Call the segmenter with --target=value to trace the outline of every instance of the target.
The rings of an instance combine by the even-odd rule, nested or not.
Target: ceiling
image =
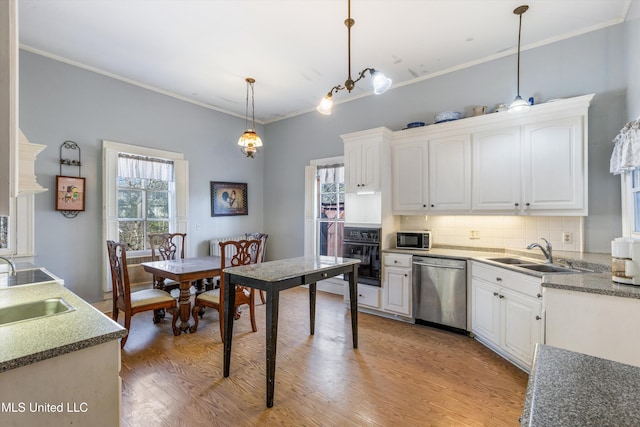
[[[169,95],[241,117],[245,116],[246,76],[255,78],[255,121],[266,123],[314,110],[320,100],[333,86],[344,83],[348,74],[347,47],[347,0],[18,0],[20,48],[92,70]],[[382,71],[393,80],[393,87],[414,83],[439,74],[507,55],[514,55],[517,47],[518,16],[512,13],[518,5],[527,4],[531,7],[523,16],[522,43],[523,50],[623,22],[633,0],[352,0],[351,17],[356,21],[351,30],[352,78],[365,68],[372,67]],[[369,75],[350,93],[342,91],[333,97],[336,104],[372,94]]]

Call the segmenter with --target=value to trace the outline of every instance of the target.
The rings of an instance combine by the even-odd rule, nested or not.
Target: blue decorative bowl
[[[414,122],[407,124],[407,128],[421,127],[426,125],[425,124],[424,122],[423,122]]]
[[[445,122],[456,120],[462,118],[462,113],[458,112],[454,112],[448,111],[450,112],[443,112],[439,113],[434,116],[436,123],[440,123]]]

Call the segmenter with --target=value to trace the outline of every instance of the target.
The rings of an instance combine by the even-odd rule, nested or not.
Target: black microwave
[[[413,249],[430,250],[432,242],[431,233],[430,231],[398,231],[396,234],[396,248],[409,249]]]

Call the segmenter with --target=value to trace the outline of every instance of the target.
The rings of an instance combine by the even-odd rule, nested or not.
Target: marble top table
[[[191,281],[199,281],[215,277],[220,275],[222,258],[218,256],[205,256],[203,257],[198,257],[179,259],[154,261],[140,263],[145,271],[159,277],[176,281],[180,283],[180,292],[178,300],[180,318],[181,322],[179,330],[186,333],[190,327],[189,321],[191,313],[190,291]]]
[[[267,367],[266,386],[267,395],[266,400],[266,407],[272,407],[274,398],[276,350],[279,300],[279,292],[300,285],[309,284],[310,310],[310,334],[314,335],[316,295],[316,281],[347,273],[349,278],[350,303],[352,328],[353,348],[357,348],[358,343],[357,332],[357,270],[360,259],[338,258],[321,256],[314,258],[301,257],[228,268],[224,268],[225,283],[242,285],[265,291],[266,295],[266,363]],[[225,286],[224,293],[225,336],[224,347],[224,377],[229,377],[233,332],[234,310],[235,297],[234,286]]]
[[[640,426],[640,406],[637,398],[640,394],[640,368],[605,359],[595,357],[550,346],[538,344],[536,348],[534,363],[529,379],[521,422],[521,426]]]

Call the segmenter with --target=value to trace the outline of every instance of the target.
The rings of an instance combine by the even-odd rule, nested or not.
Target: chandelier
[[[508,109],[509,112],[524,112],[528,111],[531,107],[530,103],[524,100],[520,95],[519,88],[520,90],[520,51],[521,37],[522,19],[522,15],[528,10],[529,6],[527,5],[523,5],[516,8],[513,12],[514,14],[519,15],[518,49],[517,56],[517,94],[515,99],[510,105]]]
[[[393,82],[381,72],[371,68],[366,68],[359,73],[357,78],[354,81],[351,76],[351,40],[350,33],[355,21],[351,18],[350,9],[350,0],[348,0],[348,17],[344,22],[348,30],[348,77],[343,86],[339,85],[334,86],[322,100],[317,108],[318,112],[330,116],[333,102],[332,98],[333,94],[345,89],[351,92],[355,87],[356,83],[365,77],[365,73],[369,72],[372,78],[372,85],[375,94],[381,94],[387,91]]]
[[[246,155],[246,157],[253,158],[258,151],[258,147],[262,147],[262,140],[255,131],[254,96],[254,87],[255,79],[248,77],[244,80],[247,82],[246,101],[245,122],[245,126],[247,129],[241,136],[238,141],[238,145],[240,145],[242,153]],[[248,128],[249,92],[251,88],[252,126]]]

